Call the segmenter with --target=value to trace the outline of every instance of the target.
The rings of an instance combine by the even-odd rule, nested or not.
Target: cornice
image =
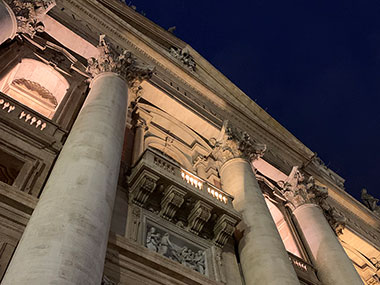
[[[215,91],[213,87],[206,86],[204,81],[211,81],[209,80],[202,80],[197,73],[189,71],[171,57],[170,53],[155,43],[110,11],[106,9],[99,2],[92,0],[81,0],[77,1],[69,0],[64,1],[62,0],[57,2],[63,4],[83,21],[87,22],[115,41],[121,46],[127,46],[136,51],[136,55],[140,54],[157,67],[157,69],[161,69],[180,82],[199,96],[207,98],[217,106],[226,106],[226,101],[228,104],[228,116],[232,117],[230,121],[236,121],[237,124],[243,124],[245,129],[264,138],[262,142],[271,145],[277,145],[278,148],[292,152],[302,162],[307,160],[312,156],[312,152],[250,99],[243,92],[230,82],[210,64],[189,47],[194,56],[197,63],[200,68],[212,71],[214,76],[209,76],[215,83],[215,77],[221,78],[214,87],[219,84],[219,91]],[[222,86],[219,81],[228,82]],[[89,36],[94,39],[94,34]],[[53,14],[58,12],[54,9]],[[227,86],[231,90],[226,90]],[[240,113],[244,113],[241,117]]]

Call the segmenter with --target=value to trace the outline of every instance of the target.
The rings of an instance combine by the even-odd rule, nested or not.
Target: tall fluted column
[[[135,134],[133,147],[132,160],[132,165],[134,165],[137,161],[144,151],[144,139],[145,133],[147,129],[147,125],[145,121],[143,119],[139,118],[136,123],[135,128]]]
[[[88,96],[55,165],[13,257],[2,284],[100,284],[102,275],[112,213],[116,192],[124,134],[127,100],[127,83],[135,78],[144,79],[150,72],[136,66],[136,62],[130,54],[116,55],[103,39],[99,48],[101,57],[91,60],[89,70],[94,76]]]
[[[223,136],[217,141],[212,155],[221,162],[220,174],[223,190],[236,197],[233,202],[234,208],[242,214],[243,236],[239,243],[239,248],[240,260],[245,281],[247,285],[262,284],[276,284],[287,285],[300,284],[290,260],[265,201],[251,166],[250,162],[257,157],[259,153],[263,151],[263,147],[256,144],[245,134],[228,128]]]
[[[295,166],[284,185],[282,192],[289,202],[290,207],[293,209],[293,216],[298,227],[301,232],[308,251],[313,263],[316,267],[318,276],[322,283],[326,285],[359,285],[363,284],[351,261],[340,244],[331,226],[334,226],[335,230],[339,231],[338,222],[336,216],[330,227],[330,225],[320,205],[327,209],[324,199],[328,196],[327,189],[319,186],[314,183],[313,176],[304,182],[304,176]],[[334,209],[328,206],[331,215]]]
[[[8,39],[13,37],[18,33],[25,33],[32,37],[38,32],[44,31],[43,19],[47,12],[56,5],[55,0],[0,0],[0,45]]]

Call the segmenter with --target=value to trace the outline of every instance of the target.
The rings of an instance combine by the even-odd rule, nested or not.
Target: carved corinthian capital
[[[14,13],[16,17],[17,23],[17,33],[24,33],[28,34],[32,37],[38,32],[43,32],[45,28],[42,21],[47,12],[56,5],[55,0],[6,0],[5,2],[10,6]]]
[[[222,128],[221,132],[218,137],[211,140],[214,148],[212,154],[216,160],[217,160],[222,164],[233,158],[244,158],[250,162],[264,155],[266,149],[266,145],[258,143],[252,139],[248,133],[228,125],[228,121],[225,121]]]
[[[324,187],[316,185],[313,177],[311,175],[307,181],[304,176],[300,171],[296,165],[292,170],[289,176],[286,181],[282,181],[278,182],[282,193],[289,203],[290,207],[294,210],[300,206],[304,204],[315,204],[320,205],[328,195],[327,189]]]
[[[98,47],[99,55],[97,58],[90,58],[88,61],[87,73],[88,71],[93,77],[104,72],[113,72],[118,74],[124,78],[127,82],[129,87],[134,88],[139,85],[142,81],[151,78],[153,72],[153,68],[143,64],[137,60],[130,51],[123,50],[121,53],[116,52],[115,49],[111,43],[107,42],[104,35],[101,34]]]

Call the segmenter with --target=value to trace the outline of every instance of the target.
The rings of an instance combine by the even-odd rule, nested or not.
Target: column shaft
[[[7,39],[12,38],[16,35],[17,29],[17,22],[16,17],[11,9],[8,4],[7,4],[2,0],[0,0],[0,45],[6,41]]]
[[[99,74],[93,81],[90,92],[52,171],[36,208],[33,213],[14,255],[2,284],[100,284],[102,275],[110,225],[118,178],[125,125],[127,94],[127,86],[125,81],[115,73],[108,72]]]
[[[318,206],[314,204],[305,204],[298,207],[293,213],[295,219],[304,237],[308,250],[313,262],[317,269],[318,276],[324,285],[359,285],[363,284],[351,261],[348,257],[323,214],[322,209]]]
[[[244,234],[239,243],[239,251],[241,264],[246,284],[248,285],[265,284],[279,284],[283,285],[292,284],[300,284],[281,239],[270,213],[251,167],[251,166],[245,159],[235,158],[226,162],[221,169],[221,180],[224,190],[235,197],[234,202],[234,206],[242,215],[244,226]]]

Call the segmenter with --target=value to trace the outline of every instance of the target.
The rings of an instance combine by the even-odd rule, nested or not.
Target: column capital
[[[29,35],[32,37],[38,32],[43,32],[45,28],[42,22],[43,19],[49,10],[53,8],[56,4],[55,0],[4,0],[9,6],[12,10],[16,18],[17,24],[17,33],[24,33]]]
[[[151,78],[153,72],[153,68],[146,65],[139,61],[130,51],[124,50],[120,53],[118,53],[112,44],[105,39],[105,35],[101,35],[99,39],[99,45],[97,46],[99,53],[97,58],[91,57],[93,58],[88,59],[88,63],[87,72],[91,74],[94,77],[102,73],[107,72],[111,72],[115,73],[119,75],[127,81],[129,87],[133,87],[137,84],[147,79]]]
[[[266,149],[266,145],[258,143],[246,132],[239,129],[228,124],[228,121],[225,121],[222,128],[218,138],[214,138],[210,140],[211,144],[213,145],[213,149],[212,154],[217,161],[222,165],[226,162],[234,158],[242,158],[250,162],[264,155]]]
[[[324,199],[328,197],[328,193],[327,188],[315,184],[314,176],[310,176],[306,181],[304,174],[298,169],[298,166],[294,166],[292,170],[286,181],[279,181],[278,184],[282,193],[287,200],[290,207],[293,211],[300,206],[306,204],[313,204],[320,205],[323,203]]]

